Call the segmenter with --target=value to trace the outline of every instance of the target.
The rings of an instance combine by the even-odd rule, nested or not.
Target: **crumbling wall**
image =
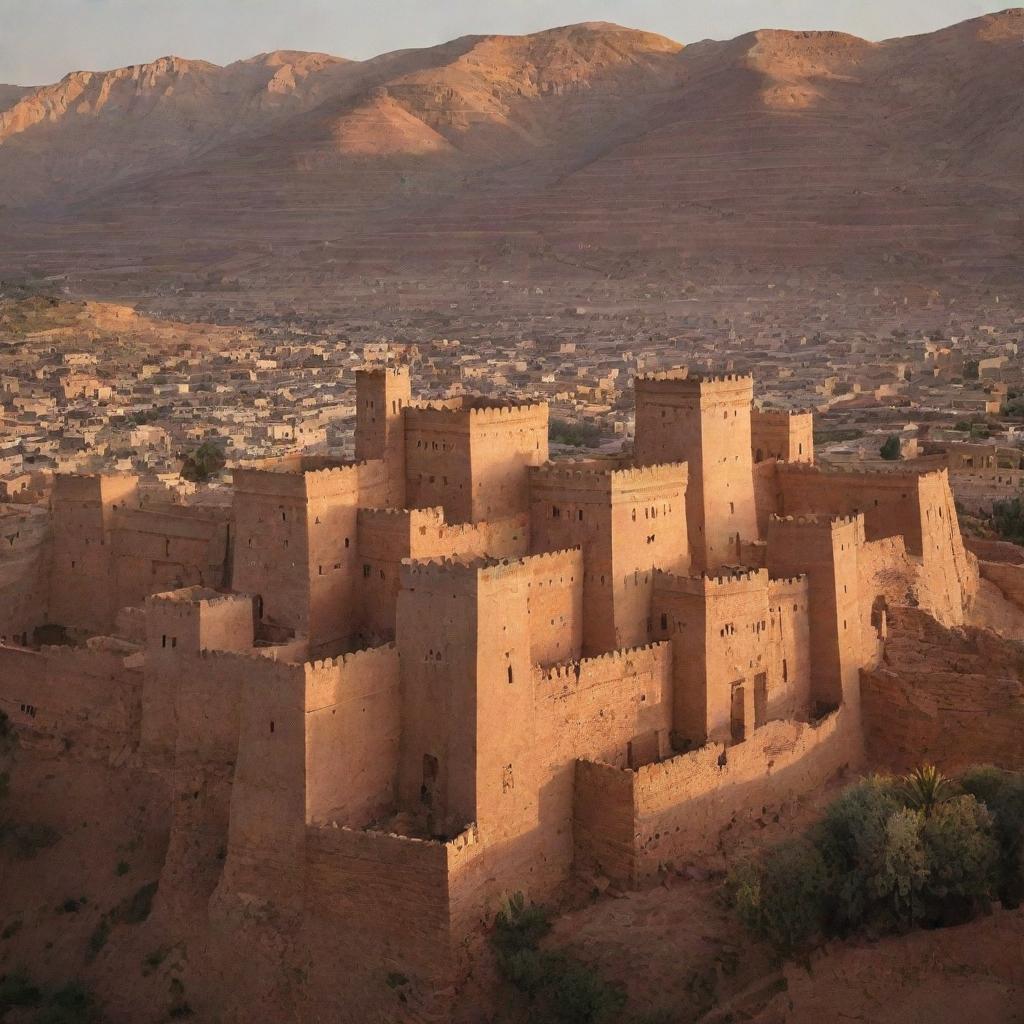
[[[933,762],[949,773],[974,764],[992,763],[1015,770],[1024,769],[1024,744],[1021,739],[1021,726],[1024,721],[1024,660],[1018,644],[981,629],[947,629],[919,609],[901,608],[891,610],[884,662],[874,669],[863,673],[861,685],[865,741],[872,764],[904,771],[923,762]]]

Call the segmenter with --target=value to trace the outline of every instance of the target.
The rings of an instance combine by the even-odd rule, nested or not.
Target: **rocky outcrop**
[[[925,761],[936,763],[948,772],[976,764],[989,763],[1016,770],[1024,770],[1024,651],[1018,643],[981,628],[947,629],[919,609],[895,608],[889,610],[889,633],[882,662],[876,669],[862,673],[862,716],[869,761],[877,766],[904,770]]]

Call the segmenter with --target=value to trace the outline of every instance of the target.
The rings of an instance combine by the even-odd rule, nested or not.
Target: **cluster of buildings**
[[[528,314],[516,305],[526,300],[495,284],[472,305],[453,301],[448,314],[400,314],[405,297],[393,296],[392,326],[407,339],[403,344],[380,341],[378,319],[354,317],[302,324],[255,312],[244,331],[159,321],[101,320],[102,330],[76,326],[31,332],[3,344],[0,382],[0,500],[29,502],[45,496],[54,473],[134,472],[155,501],[216,501],[179,477],[183,457],[207,441],[222,449],[230,463],[302,452],[352,458],[355,366],[408,364],[423,398],[446,399],[476,393],[493,399],[512,393],[549,405],[556,454],[583,443],[603,454],[628,449],[635,429],[631,397],[631,379],[684,362],[702,373],[716,367],[758,377],[773,408],[814,410],[818,415],[818,455],[830,465],[857,464],[880,468],[879,446],[896,433],[904,458],[930,457],[920,468],[945,464],[943,457],[961,444],[996,444],[1007,451],[1020,448],[1018,394],[1024,391],[1024,365],[1018,352],[1023,326],[998,295],[976,297],[969,317],[952,301],[930,300],[912,313],[893,299],[875,298],[878,307],[858,318],[872,329],[850,331],[841,301],[783,302],[784,291],[703,301],[690,295],[648,296],[647,312],[627,309],[613,291],[577,295],[578,305],[543,305],[545,296],[527,296],[540,305]],[[964,482],[966,499],[984,511],[994,497],[1017,494],[996,477],[990,489]],[[585,423],[587,436],[562,429]]]
[[[223,942],[219,969],[257,997],[282,963],[303,973],[298,1001],[331,1019],[362,1021],[393,1008],[404,1019],[435,1020],[466,973],[483,924],[512,892],[550,901],[575,877],[634,887],[714,847],[724,828],[810,790],[862,758],[859,675],[880,657],[890,606],[912,603],[946,626],[964,623],[980,591],[978,563],[964,548],[947,472],[827,470],[816,464],[811,414],[754,408],[752,376],[662,369],[635,376],[632,451],[597,459],[550,459],[548,403],[501,393],[414,397],[408,366],[364,366],[355,374],[353,459],[306,452],[249,460],[233,469],[230,506],[145,502],[137,473],[57,475],[48,527],[0,653],[0,706],[25,733],[58,736],[164,778],[177,796],[160,900],[195,900]]]

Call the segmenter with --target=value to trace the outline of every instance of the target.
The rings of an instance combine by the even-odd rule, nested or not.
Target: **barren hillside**
[[[104,73],[74,72],[55,85],[32,90],[0,89],[0,187],[9,213],[0,227],[0,270],[12,275],[29,263],[47,273],[126,265],[154,274],[230,268],[255,279],[301,271],[342,278],[356,271],[389,275],[409,268],[503,274],[532,267],[626,278],[677,274],[681,265],[831,267],[848,271],[886,264],[983,272],[1020,265],[1024,203],[1024,9],[979,18],[929,35],[872,43],[839,33],[761,31],[729,41],[681,45],[659,36],[603,23],[570,26],[521,37],[465,37],[440,46],[354,62],[317,54],[278,52],[223,67],[175,58]]]

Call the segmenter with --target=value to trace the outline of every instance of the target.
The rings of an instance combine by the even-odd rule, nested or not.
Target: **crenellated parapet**
[[[864,513],[859,513],[848,515],[836,515],[807,513],[790,515],[770,515],[769,520],[770,524],[777,529],[795,530],[814,530],[831,531],[842,527],[856,526],[863,530],[864,520]]]
[[[300,456],[296,455],[239,466],[233,472],[234,492],[256,496],[288,498],[297,501],[346,493],[357,495],[362,487],[384,480],[384,462],[377,460],[353,462],[316,456]]]
[[[656,587],[660,592],[709,597],[747,592],[758,589],[766,590],[770,582],[767,569],[751,569],[732,572],[715,572],[698,576],[681,575],[659,570],[656,575]]]
[[[674,395],[704,404],[724,400],[733,401],[740,397],[753,398],[753,379],[751,375],[729,373],[717,375],[690,374],[686,368],[676,369],[634,376],[634,388],[639,402],[643,396],[656,400],[658,395]]]
[[[616,650],[588,658],[577,659],[534,670],[541,685],[573,686],[651,670],[667,663],[671,656],[671,643],[667,641],[655,642]]]
[[[422,427],[433,425],[437,428],[444,428],[459,424],[468,429],[475,426],[500,425],[510,425],[514,420],[526,419],[547,418],[548,406],[545,402],[521,402],[491,399],[480,396],[463,396],[454,399],[413,402],[408,406],[407,415],[411,426]]]
[[[451,585],[473,588],[480,582],[493,582],[520,576],[526,579],[533,575],[550,573],[578,567],[582,572],[582,556],[579,547],[524,556],[519,558],[475,558],[464,561],[448,558],[424,560],[403,559],[401,574],[402,587]]]
[[[871,480],[872,485],[884,486],[888,485],[895,489],[901,485],[915,484],[919,481],[948,482],[948,467],[943,467],[924,470],[892,470],[870,466],[852,468],[815,465],[793,462],[780,461],[779,470],[785,473],[803,477],[819,477],[836,481],[848,480],[853,481]]]

